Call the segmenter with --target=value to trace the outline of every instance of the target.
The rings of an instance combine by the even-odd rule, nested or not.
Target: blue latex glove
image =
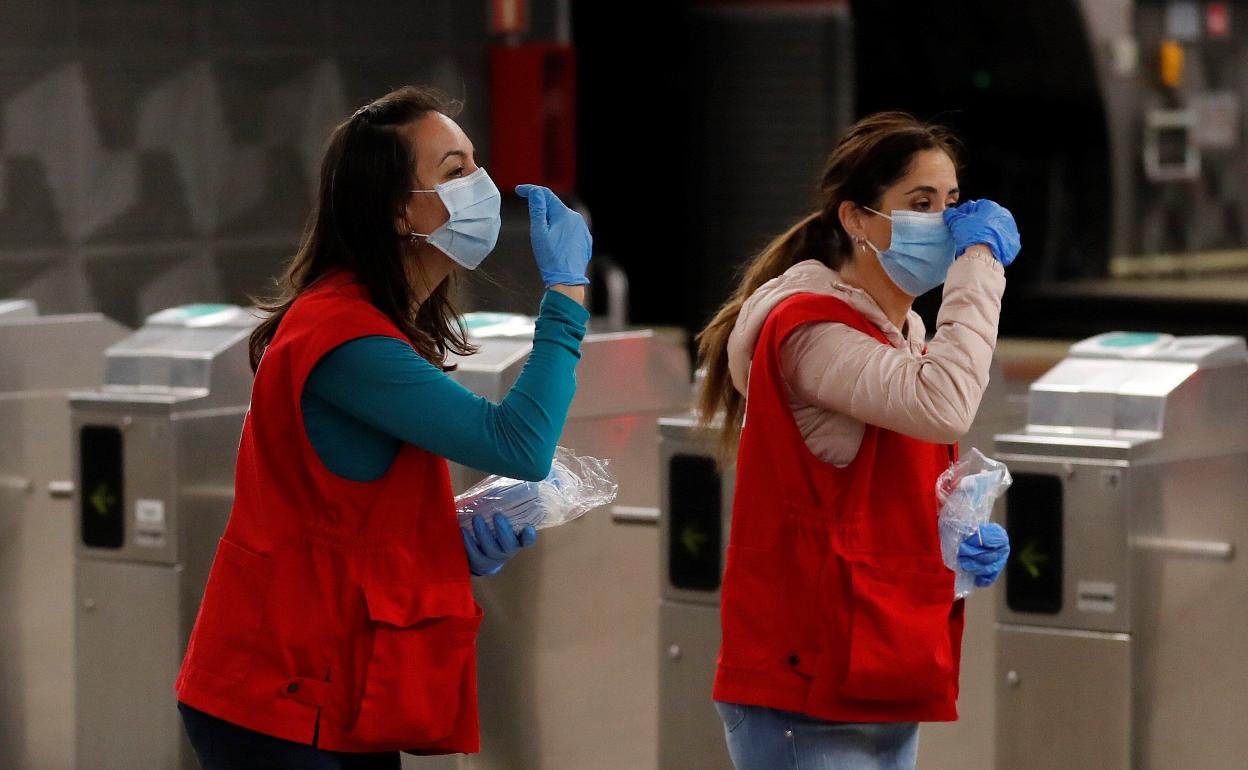
[[[516,188],[517,194],[528,200],[530,219],[530,237],[537,264],[547,288],[557,285],[585,285],[589,283],[586,273],[592,250],[592,239],[583,217],[569,208],[548,188],[525,184]]]
[[[1005,529],[996,523],[988,523],[980,526],[978,530],[965,538],[959,546],[958,555],[958,564],[961,569],[974,575],[976,586],[982,588],[992,585],[1005,567],[1010,551],[1009,537]]]
[[[471,533],[467,527],[461,529],[471,573],[478,576],[487,576],[497,574],[506,562],[522,549],[534,545],[537,535],[533,526],[526,527],[517,533],[502,514],[496,514],[494,518],[494,528],[493,533],[479,514],[472,518]]]
[[[944,219],[952,234],[956,247],[956,252],[959,256],[971,246],[981,244],[987,246],[1002,265],[1008,267],[1015,259],[1021,248],[1020,236],[1013,216],[1007,209],[989,200],[975,200],[944,210]]]

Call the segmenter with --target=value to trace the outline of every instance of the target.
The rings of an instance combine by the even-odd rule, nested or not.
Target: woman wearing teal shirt
[[[500,192],[475,160],[473,145],[452,118],[456,106],[431,89],[409,87],[395,91],[356,112],[333,132],[322,169],[320,195],[299,253],[293,259],[283,283],[283,297],[265,309],[269,314],[252,336],[251,363],[256,368],[290,307],[321,278],[344,271],[365,288],[369,300],[404,337],[359,336],[322,354],[301,388],[299,420],[322,464],[333,474],[353,482],[375,482],[387,474],[405,444],[484,472],[535,481],[546,477],[575,391],[575,371],[588,314],[583,305],[591,240],[585,221],[545,188],[522,184],[515,192],[528,200],[532,248],[547,290],[538,315],[532,351],[519,380],[497,405],[468,391],[445,374],[447,357],[474,352],[450,300],[450,284],[459,269],[476,269],[494,247],[500,227]],[[321,749],[319,726],[310,744],[286,739],[179,702],[179,709],[200,762],[208,770],[243,767],[397,770],[398,752],[354,753]],[[496,574],[510,557],[537,539],[531,526],[518,533],[500,516],[491,529],[478,516],[463,537],[470,570],[477,575]],[[471,730],[456,739],[468,744],[476,739],[475,718]],[[411,501],[414,516],[423,501]]]
[[[412,346],[389,337],[363,337],[347,342],[320,360],[305,384],[301,403],[305,430],[321,461],[333,472],[352,481],[369,482],[384,475],[405,442],[457,463],[491,473],[524,480],[540,480],[546,477],[576,387],[574,374],[589,314],[582,304],[592,242],[583,219],[545,188],[523,184],[516,192],[529,199],[533,249],[548,289],[537,319],[532,353],[512,391],[497,405],[470,392]],[[475,166],[472,144],[450,116],[435,110],[408,127],[420,157],[441,162],[414,177],[424,189],[413,189],[402,223],[409,260],[408,274],[440,295],[457,267],[475,270],[493,248],[501,221],[499,212],[501,195],[482,167]],[[478,517],[464,537],[471,570],[478,575],[495,574],[519,549],[534,544],[537,535],[531,526],[516,534],[510,526],[488,527]]]

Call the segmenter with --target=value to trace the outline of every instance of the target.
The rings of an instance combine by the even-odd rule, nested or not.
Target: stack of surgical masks
[[[962,542],[989,521],[996,500],[1013,482],[1005,464],[986,457],[977,449],[971,449],[938,478],[936,492],[940,507],[938,523],[943,562],[955,573],[955,598],[964,598],[974,590],[975,576],[962,570],[958,564],[958,553]]]
[[[480,515],[492,530],[494,514],[503,514],[517,531],[527,526],[542,529],[564,524],[595,508],[611,503],[616,499],[618,487],[607,471],[607,461],[578,456],[564,447],[558,447],[548,478],[538,482],[517,480],[494,475],[477,484],[456,498],[457,516],[461,528],[470,528],[472,516]]]

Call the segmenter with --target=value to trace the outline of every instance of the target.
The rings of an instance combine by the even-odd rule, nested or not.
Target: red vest
[[[806,323],[840,322],[888,344],[882,332],[846,304],[832,297],[804,293],[784,301],[772,311],[761,333],[749,378],[745,425],[741,439],[731,533],[721,610],[723,638],[714,691],[714,699],[791,711],[830,721],[895,722],[955,720],[964,603],[953,599],[954,574],[942,564],[937,527],[936,480],[956,454],[956,447],[928,443],[868,424],[855,460],[843,469],[821,461],[810,452],[793,417],[781,368],[781,346],[790,333]]]
[[[231,723],[283,739],[337,751],[474,752],[478,750],[475,644],[482,613],[473,596],[465,552],[456,521],[447,461],[406,443],[388,472],[375,482],[352,482],[323,467],[302,426],[301,396],[306,378],[323,354],[352,339],[374,334],[405,339],[397,327],[369,302],[365,288],[340,271],[324,277],[295,302],[281,322],[257,372],[237,458],[234,506],[215,558],[176,687],[180,701]]]

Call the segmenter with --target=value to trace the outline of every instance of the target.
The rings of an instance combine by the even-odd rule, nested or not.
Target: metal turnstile
[[[999,584],[990,588],[977,590],[966,602],[958,703],[959,720],[953,722],[929,723],[922,726],[917,767],[921,770],[943,770],[954,765],[963,770],[994,770],[993,755],[996,635],[994,620]],[[992,457],[994,435],[1015,428],[1025,420],[1028,389],[1031,383],[1065,356],[1069,344],[1013,340],[999,340],[990,372],[990,379],[970,430],[958,441],[963,452],[975,448]]]
[[[657,723],[657,671],[653,651],[658,642],[653,603],[657,594],[658,417],[689,408],[691,367],[683,344],[650,330],[595,334],[592,327],[582,346],[577,393],[560,443],[582,454],[608,459],[620,493],[614,505],[540,534],[537,547],[515,558],[499,576],[475,581],[476,596],[487,614],[478,645],[482,752],[459,760],[462,768],[590,768],[632,770],[653,766]],[[481,348],[479,354],[458,360],[457,380],[484,397],[500,401],[519,375],[531,349],[532,319],[475,313],[468,318],[471,337]],[[453,466],[457,493],[481,478],[480,472]],[[410,759],[411,766],[424,767],[428,760]]]
[[[222,305],[196,305],[167,310],[149,317],[141,329],[107,350],[104,387],[72,394],[74,446],[77,454],[79,520],[75,588],[76,601],[77,752],[79,768],[198,768],[176,711],[173,686],[215,550],[232,504],[234,460],[252,383],[246,342],[258,319],[244,308]]]
[[[1015,481],[1006,498],[1005,521],[1013,543],[998,611],[996,766],[1003,768],[1216,768],[1241,766],[1248,751],[1248,697],[1248,640],[1243,631],[1248,612],[1248,563],[1235,552],[1248,538],[1248,353],[1243,338],[1113,333],[1075,344],[1065,359],[1031,386],[1026,428],[996,437],[997,457],[1008,462]]]
[[[735,476],[732,466],[721,468],[717,462],[717,433],[699,429],[693,414],[659,420],[660,440],[659,475],[662,488],[659,562],[661,599],[659,605],[659,717],[658,768],[680,768],[690,770],[731,770],[722,724],[712,704],[712,689],[721,635],[719,612],[720,589],[730,528]]]
[[[103,377],[102,351],[128,333],[124,327],[100,314],[40,315],[33,301],[0,299],[0,767],[39,770],[70,770],[73,766],[73,532],[69,389],[99,386]]]

